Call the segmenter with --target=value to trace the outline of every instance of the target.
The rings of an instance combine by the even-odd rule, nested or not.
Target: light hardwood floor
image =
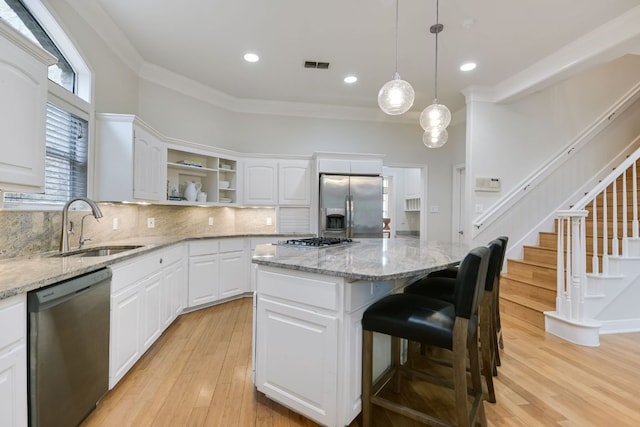
[[[251,382],[251,355],[252,309],[251,299],[246,298],[180,316],[116,387],[108,393],[85,421],[82,427],[107,426],[316,426],[316,424],[269,400],[255,390]],[[498,376],[494,380],[497,404],[485,403],[489,426],[617,426],[640,426],[640,333],[601,336],[601,347],[590,348],[573,345],[508,316],[503,316],[504,350]],[[406,384],[400,398],[419,405],[423,399],[435,407],[445,407],[448,393],[418,384]],[[375,425],[380,427],[413,426],[417,424],[377,409],[374,413]],[[359,426],[357,418],[350,427]]]

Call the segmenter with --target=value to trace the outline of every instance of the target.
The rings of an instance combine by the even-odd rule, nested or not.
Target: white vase
[[[190,202],[196,201],[197,195],[200,190],[201,187],[201,183],[199,183],[192,181],[185,182],[184,198],[188,201],[192,201]]]

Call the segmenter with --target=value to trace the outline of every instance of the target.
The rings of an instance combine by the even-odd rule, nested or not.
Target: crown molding
[[[473,86],[466,88],[462,91],[466,98],[467,103],[476,101],[491,102],[496,103],[513,101],[540,90],[569,77],[592,66],[609,61],[628,53],[637,53],[640,48],[640,7],[639,5],[570,43],[548,56],[492,87]]]
[[[141,67],[144,62],[143,58],[112,19],[96,1],[76,0],[65,0],[85,21],[121,60],[134,72],[138,74]]]

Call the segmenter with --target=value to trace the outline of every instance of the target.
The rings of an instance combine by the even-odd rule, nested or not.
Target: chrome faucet
[[[99,218],[103,217],[103,213],[94,201],[84,197],[75,197],[68,200],[65,205],[62,212],[62,231],[61,238],[60,251],[64,253],[69,251],[69,241],[68,214],[69,208],[74,202],[79,201],[83,201],[91,207],[93,216],[98,220]],[[81,242],[82,245],[85,242]]]

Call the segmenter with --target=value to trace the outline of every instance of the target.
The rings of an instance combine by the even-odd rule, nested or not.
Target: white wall
[[[97,112],[113,112],[133,114],[137,112],[138,96],[138,75],[121,60],[87,22],[64,0],[47,0],[45,4],[49,7],[50,11],[70,38],[93,72],[94,100],[94,107]]]
[[[467,206],[483,205],[485,210],[508,193],[544,163],[551,159],[608,108],[640,80],[640,57],[628,55],[610,63],[599,66],[580,75],[510,104],[495,104],[487,102],[468,101],[466,163],[468,196]],[[590,164],[576,165],[577,171],[584,172],[588,169],[594,173],[616,154],[630,141],[624,130],[616,128],[616,141],[599,141],[600,147],[591,153],[599,153],[594,157],[589,157]],[[473,191],[474,178],[478,176],[500,177],[502,181],[502,191],[497,193],[477,192]],[[566,179],[555,184],[563,188],[549,189],[555,194],[560,191],[565,196],[571,194],[579,183],[573,183],[574,187],[566,188],[570,182]],[[505,234],[499,223],[492,226],[493,234]],[[521,216],[519,220],[529,229],[538,225],[534,218],[526,225]],[[479,235],[475,243],[482,243],[489,236]],[[469,224],[478,214],[470,213]],[[631,119],[625,126],[632,127],[635,122]]]

